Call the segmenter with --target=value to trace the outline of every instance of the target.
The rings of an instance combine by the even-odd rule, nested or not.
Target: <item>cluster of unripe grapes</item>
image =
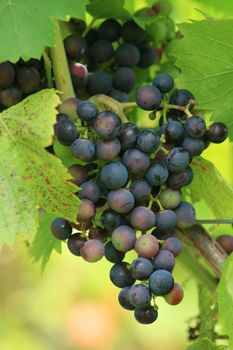
[[[160,114],[159,129],[141,128],[130,122],[122,122],[118,114],[107,108],[99,110],[94,98],[79,102],[77,108],[77,123],[73,122],[65,114],[59,114],[54,128],[57,141],[70,149],[77,162],[68,168],[74,182],[78,186],[77,195],[80,200],[77,217],[77,223],[70,223],[62,218],[55,219],[51,225],[51,231],[58,239],[67,240],[67,246],[71,253],[81,257],[89,262],[96,262],[105,256],[113,265],[110,271],[110,278],[113,284],[120,288],[119,303],[123,308],[134,311],[135,319],[141,323],[153,323],[158,316],[155,298],[162,296],[169,304],[176,305],[183,299],[183,289],[179,284],[175,283],[172,274],[175,264],[175,258],[181,253],[182,245],[174,230],[188,228],[195,224],[195,210],[191,204],[182,200],[181,188],[192,182],[193,174],[190,164],[194,156],[200,155],[210,142],[219,143],[227,138],[227,127],[221,123],[214,123],[208,127],[202,117],[191,113],[196,99],[188,90],[174,89],[173,77],[160,72],[154,79],[151,85],[143,86],[137,90],[135,99],[137,106],[155,115]],[[127,253],[134,250],[136,255],[131,263],[127,262]],[[77,230],[73,235],[73,227]]]

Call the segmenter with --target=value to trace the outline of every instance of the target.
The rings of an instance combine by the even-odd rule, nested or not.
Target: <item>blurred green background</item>
[[[118,304],[117,297],[119,290],[110,283],[108,272],[111,265],[104,260],[94,264],[89,264],[69,254],[64,244],[62,256],[54,253],[45,271],[42,276],[39,266],[31,263],[23,243],[17,242],[13,250],[3,247],[0,256],[0,350],[7,350],[92,350],[180,350],[186,349],[188,342],[188,329],[193,320],[198,315],[197,292],[195,282],[179,261],[175,270],[175,279],[185,287],[185,297],[183,302],[176,307],[169,306],[161,299],[159,303],[159,318],[153,325],[145,326],[136,323],[132,313],[122,309]],[[203,156],[213,161],[226,180],[233,185],[233,145],[227,141],[220,145],[213,145],[205,152]],[[176,23],[189,19],[203,19],[202,15],[194,9],[199,8],[204,12],[216,16],[221,16],[221,13],[215,12],[204,7],[198,2],[177,0],[172,2],[173,8],[173,17]],[[196,208],[199,219],[207,216],[208,212],[201,202]],[[137,9],[142,7],[144,2],[128,0],[128,5]],[[228,233],[229,227],[222,226],[215,229],[214,234]]]

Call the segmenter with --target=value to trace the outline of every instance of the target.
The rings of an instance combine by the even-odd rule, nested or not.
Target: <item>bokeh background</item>
[[[108,274],[111,265],[103,260],[95,264],[88,264],[69,253],[64,245],[62,256],[54,253],[45,271],[41,275],[40,266],[31,262],[24,243],[17,241],[13,250],[3,247],[0,253],[0,350],[118,350],[181,350],[186,349],[188,342],[188,329],[198,314],[197,289],[193,278],[178,259],[175,271],[175,279],[185,287],[185,299],[180,305],[173,307],[166,304],[162,299],[158,301],[159,309],[159,318],[153,325],[145,326],[136,323],[131,312],[122,309],[118,304],[117,297],[119,290],[112,285],[109,279]],[[220,145],[213,145],[202,155],[214,163],[226,180],[233,186],[233,145],[227,141]],[[172,15],[176,23],[189,19],[202,19],[202,14],[194,9],[199,9],[214,16],[220,17],[223,15],[205,7],[199,2],[187,0],[172,0],[173,11]],[[209,216],[208,209],[201,203],[195,206],[200,219]],[[217,227],[213,233],[217,235],[230,232],[231,228],[226,225]],[[137,9],[143,7],[143,1],[127,0],[128,5]]]

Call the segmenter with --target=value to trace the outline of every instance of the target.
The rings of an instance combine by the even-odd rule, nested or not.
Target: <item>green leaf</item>
[[[208,6],[220,12],[220,13],[224,13],[228,15],[228,16],[233,14],[233,3],[232,1],[228,1],[210,0],[196,0],[200,3],[206,6]]]
[[[233,190],[231,187],[224,179],[213,164],[211,162],[200,157],[198,157],[193,161],[191,165],[194,175],[193,181],[189,187],[190,192],[192,200],[194,203],[203,199],[206,202],[207,206],[211,208],[216,219],[232,219],[233,209]]]
[[[32,0],[16,0],[12,1],[4,0],[0,0],[0,21],[1,25],[0,38],[1,45],[0,56],[0,62],[8,60],[15,62],[21,57],[26,60],[30,58],[40,58],[45,46],[54,46],[55,42],[55,32],[57,24],[54,20],[54,18],[65,20],[71,15],[76,18],[85,19],[85,0],[40,0],[39,2]]]
[[[117,0],[113,1],[105,0],[90,0],[90,2],[87,6],[87,11],[95,18],[115,18],[122,19],[126,20],[130,18],[130,15],[127,10],[123,8],[124,6],[124,0]]]
[[[61,241],[60,241],[53,236],[50,230],[51,223],[56,217],[54,214],[40,213],[39,228],[35,237],[29,249],[29,253],[32,258],[34,262],[40,262],[42,271],[43,271],[46,265],[49,260],[51,255],[54,250],[61,255],[62,249]]]
[[[232,325],[233,305],[233,254],[231,254],[225,261],[223,265],[222,272],[222,276],[218,288],[218,295],[219,315],[219,319],[221,323],[224,327],[226,332],[229,337],[229,342],[232,348],[233,346],[233,329]]]
[[[218,346],[211,340],[205,337],[206,338],[203,338],[199,339],[192,344],[186,349],[188,350],[225,350],[228,348],[225,346]]]
[[[178,87],[186,88],[192,91],[198,102],[197,108],[204,110],[214,110],[213,119],[217,121],[223,121],[229,126],[230,139],[233,140],[233,121],[232,117],[233,113],[233,90],[232,86],[233,74],[233,19],[228,19],[217,20],[205,19],[207,20],[190,23],[184,23],[178,26],[185,37],[178,41],[172,53],[177,59],[176,64],[181,69],[182,73],[177,80]]]
[[[77,187],[68,181],[71,177],[59,159],[47,152],[44,148],[51,143],[53,132],[53,126],[56,120],[56,107],[60,100],[53,89],[47,89],[30,96],[20,103],[6,110],[0,114],[0,147],[1,151],[0,164],[0,243],[4,242],[8,244],[12,244],[17,233],[25,236],[29,240],[33,238],[36,233],[38,224],[37,211],[38,207],[43,208],[48,212],[64,217],[71,221],[76,221],[78,198],[74,194],[76,191]]]
[[[137,14],[133,16],[134,21],[138,24],[141,28],[146,29],[146,26],[150,25],[156,22],[157,21],[158,21],[163,17],[159,16],[150,16],[150,17],[143,15],[137,15]]]

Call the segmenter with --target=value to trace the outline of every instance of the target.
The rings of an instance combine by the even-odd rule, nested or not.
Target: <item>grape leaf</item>
[[[0,38],[1,45],[0,56],[0,62],[7,60],[15,62],[21,57],[26,60],[30,58],[40,58],[45,46],[54,46],[55,42],[55,32],[57,24],[54,20],[54,18],[65,20],[69,14],[80,19],[85,19],[85,0],[42,0],[38,1],[30,0],[16,0],[12,1],[6,0],[0,0],[0,21],[1,25]]]
[[[113,1],[105,0],[90,0],[90,2],[87,6],[87,11],[95,18],[115,18],[122,19],[126,20],[130,18],[130,15],[127,10],[123,8],[124,6],[124,0],[117,0]]]
[[[185,38],[178,41],[173,49],[172,53],[177,59],[176,63],[183,73],[177,78],[177,83],[179,87],[190,89],[198,101],[197,108],[205,110],[213,110],[213,120],[220,121],[224,121],[228,126],[230,139],[233,140],[233,106],[232,102],[233,98],[233,90],[232,86],[233,74],[233,19],[228,19],[216,20],[208,19],[190,23],[184,23],[178,26]]]
[[[192,344],[186,349],[189,350],[226,350],[229,348],[223,345],[218,346],[211,340],[206,337],[199,339]]]
[[[232,321],[233,307],[233,254],[231,254],[225,261],[223,265],[222,272],[222,276],[218,288],[218,297],[219,313],[219,317],[220,321],[224,326],[226,331],[229,338],[230,345],[233,347],[233,329],[232,325],[233,325]]]
[[[34,262],[41,262],[41,266],[42,272],[46,265],[49,260],[51,255],[54,250],[61,255],[62,249],[61,242],[52,235],[50,229],[51,223],[56,217],[54,214],[40,213],[39,223],[39,227],[36,235],[29,249],[29,253],[32,258]]]
[[[158,21],[163,17],[159,16],[148,16],[150,17],[143,15],[137,15],[136,13],[133,17],[134,21],[142,28],[145,29],[147,25],[150,25],[156,22],[157,21]]]
[[[192,169],[194,174],[194,179],[189,188],[191,195],[192,200],[194,203],[199,201],[202,199],[206,202],[207,206],[211,208],[216,219],[232,219],[233,215],[233,190],[231,187],[224,179],[213,164],[209,161],[198,156],[191,164]]]
[[[50,144],[53,132],[53,128],[56,118],[56,107],[60,100],[53,89],[46,89],[27,98],[20,103],[6,110],[0,114],[0,147],[1,151],[0,164],[0,242],[12,244],[16,234],[20,234],[31,240],[36,233],[38,224],[37,211],[38,207],[44,208],[49,213],[53,212],[58,216],[64,217],[71,221],[75,221],[77,213],[78,199],[73,193],[77,190],[76,186],[69,182],[70,176],[60,160],[43,149]]]
[[[198,2],[202,4],[210,7],[215,9],[221,13],[223,12],[229,16],[229,14],[233,14],[233,3],[232,1],[228,1],[210,0],[197,0]]]

